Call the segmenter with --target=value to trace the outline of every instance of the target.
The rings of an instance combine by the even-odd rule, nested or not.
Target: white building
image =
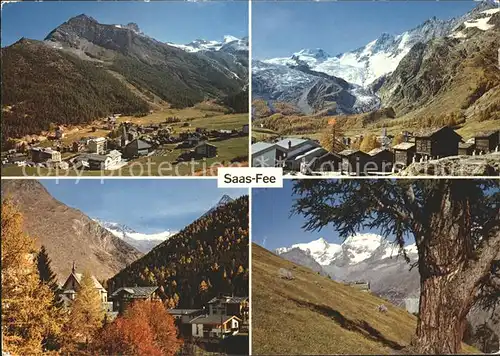
[[[105,146],[106,140],[103,136],[98,138],[94,138],[90,140],[89,141],[88,145],[89,151],[90,153],[103,154],[105,151]]]
[[[223,338],[227,336],[238,334],[241,320],[235,316],[219,315],[202,315],[193,319],[189,322],[192,326],[192,336],[196,338]]]

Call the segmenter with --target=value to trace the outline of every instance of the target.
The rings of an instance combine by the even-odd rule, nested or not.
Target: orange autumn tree
[[[94,344],[95,351],[100,354],[115,354],[159,356],[172,356],[176,354],[182,345],[182,340],[178,338],[178,334],[177,329],[174,323],[174,318],[168,313],[161,301],[137,301],[127,308],[123,316],[119,316],[116,320],[104,327],[104,328]]]

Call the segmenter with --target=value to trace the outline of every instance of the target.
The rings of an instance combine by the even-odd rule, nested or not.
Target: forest
[[[56,51],[38,42],[29,40],[22,40],[13,45],[2,49],[2,126],[2,143],[9,138],[38,133],[49,128],[51,124],[83,124],[114,113],[130,114],[149,112],[149,105],[128,90],[125,85],[102,68],[91,62],[84,61],[60,51]]]
[[[177,234],[167,240],[108,280],[107,285],[110,293],[121,287],[128,286],[159,286],[161,297],[169,308],[186,308],[199,307],[218,294],[233,294],[239,296],[248,296],[249,291],[248,278],[249,269],[248,264],[248,246],[249,242],[248,217],[248,197],[244,196],[215,210],[193,222]]]

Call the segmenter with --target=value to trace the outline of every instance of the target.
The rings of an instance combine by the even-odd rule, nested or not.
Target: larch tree
[[[491,308],[500,302],[500,198],[499,180],[447,180],[443,179],[423,180],[347,180],[297,181],[294,186],[294,194],[298,195],[291,212],[303,215],[306,221],[303,227],[307,230],[319,230],[331,224],[343,238],[353,234],[363,228],[378,229],[385,238],[393,238],[400,248],[400,252],[409,261],[403,247],[410,237],[414,238],[418,251],[418,268],[420,276],[420,303],[416,335],[409,348],[412,352],[423,354],[447,354],[460,352],[468,312],[477,303]]]
[[[37,354],[46,350],[45,341],[49,335],[58,334],[61,326],[57,311],[53,304],[54,296],[49,287],[45,284],[41,284],[34,259],[35,255],[34,240],[22,232],[22,215],[10,201],[3,201],[2,206],[2,214],[1,218],[2,228],[1,250],[2,304],[2,327],[3,341],[2,350],[17,354]]]
[[[98,291],[95,287],[94,281],[91,275],[87,272],[85,272],[82,277],[80,283],[80,290],[78,291],[70,313],[70,319],[67,325],[66,335],[75,343],[84,342],[87,346],[94,336],[97,330],[102,326],[104,318],[104,309],[103,309],[100,295]]]
[[[376,135],[370,134],[366,136],[365,136],[361,142],[359,149],[364,152],[368,152],[376,148],[378,148],[382,145],[377,141],[377,139]]]
[[[342,139],[344,136],[343,130],[340,128],[335,119],[331,119],[328,123],[328,125],[323,131],[321,135],[320,140],[321,146],[330,152],[339,152],[345,149],[345,145],[342,143]]]

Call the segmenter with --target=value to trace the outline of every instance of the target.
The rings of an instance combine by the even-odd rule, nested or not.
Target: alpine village
[[[54,199],[37,180],[9,180],[2,182],[2,238],[1,242],[2,286],[2,355],[31,355],[43,353],[73,355],[159,355],[249,354],[248,212],[248,196],[225,200],[177,233],[144,254],[114,235],[80,212]]]
[[[290,175],[302,174],[328,176],[359,175],[387,175],[410,176],[430,175],[463,176],[498,176],[500,172],[500,105],[499,98],[500,78],[498,49],[500,45],[500,10],[496,1],[478,1],[476,6],[468,12],[449,19],[434,16],[417,26],[396,35],[385,33],[360,48],[336,55],[331,55],[321,48],[305,48],[286,57],[266,58],[252,61],[252,166],[282,167]],[[334,3],[323,6],[323,11],[335,11]]]
[[[2,175],[16,176],[24,172],[30,175],[163,175],[214,174],[207,166],[214,163],[248,165],[248,38],[238,38],[228,35],[219,41],[196,40],[186,45],[161,42],[144,34],[135,22],[124,25],[99,23],[92,17],[82,14],[71,18],[50,32],[43,41],[21,38],[17,42],[2,48]],[[155,168],[150,172],[141,171],[140,167],[148,161]]]

